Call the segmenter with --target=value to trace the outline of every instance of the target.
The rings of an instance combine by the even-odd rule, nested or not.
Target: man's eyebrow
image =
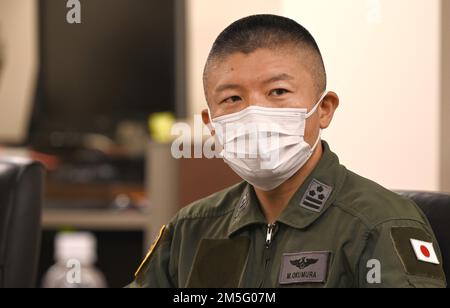
[[[267,84],[279,81],[284,81],[293,80],[294,78],[294,77],[288,74],[284,73],[269,78],[261,82],[264,84]]]
[[[240,89],[241,87],[240,85],[236,84],[225,84],[218,86],[215,90],[216,94],[217,92],[221,92],[227,90],[233,90]]]
[[[261,82],[264,84],[267,84],[279,81],[287,81],[292,80],[295,78],[294,77],[288,74],[284,73],[274,76],[273,76]],[[216,93],[221,92],[227,90],[234,90],[239,89],[242,87],[240,85],[236,84],[225,84],[218,86],[215,90]]]

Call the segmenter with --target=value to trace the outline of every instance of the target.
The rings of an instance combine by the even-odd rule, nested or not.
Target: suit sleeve
[[[357,278],[359,287],[376,288],[446,288],[446,281],[442,265],[442,259],[438,244],[432,231],[428,224],[412,220],[393,220],[379,225],[367,232],[365,240],[365,246],[359,261],[358,272]],[[412,239],[424,244],[419,246],[419,252],[416,252]],[[425,256],[420,256],[420,248],[427,247],[425,251]]]
[[[171,288],[176,287],[176,285],[170,271],[170,261],[172,237],[172,229],[170,226],[161,230],[159,238],[153,243],[152,247],[135,274],[135,280],[129,285],[126,287],[133,288]]]

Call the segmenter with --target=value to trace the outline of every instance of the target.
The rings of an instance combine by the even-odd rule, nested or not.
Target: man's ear
[[[209,128],[211,135],[213,135],[214,137],[215,132],[211,124],[211,120],[209,116],[208,110],[207,109],[203,109],[201,113],[202,117],[202,120],[205,125]]]
[[[208,111],[209,110],[205,109],[204,110],[203,109],[201,113],[202,117],[202,120],[205,125],[209,125],[210,124],[210,120]]]
[[[334,92],[330,91],[324,98],[319,108],[319,117],[320,125],[321,129],[325,129],[328,128],[333,118],[335,110],[338,108],[339,104],[339,99],[338,95]]]

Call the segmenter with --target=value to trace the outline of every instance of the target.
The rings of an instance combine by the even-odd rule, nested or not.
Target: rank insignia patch
[[[316,212],[321,212],[326,202],[330,196],[333,190],[333,188],[329,186],[322,183],[315,179],[313,179],[310,184],[303,197],[300,203],[300,206],[306,209]]]

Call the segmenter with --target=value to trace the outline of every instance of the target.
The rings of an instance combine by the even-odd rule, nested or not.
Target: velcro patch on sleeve
[[[411,227],[393,227],[391,230],[391,237],[397,253],[407,273],[411,275],[426,277],[436,279],[445,280],[445,274],[436,253],[436,247],[432,237],[425,230]]]

